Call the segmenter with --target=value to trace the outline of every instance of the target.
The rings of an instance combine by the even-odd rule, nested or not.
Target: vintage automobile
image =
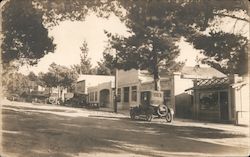
[[[73,93],[73,94],[72,98],[71,96],[67,98],[66,99],[64,103],[66,106],[76,107],[79,108],[86,107],[87,103],[86,101],[87,97],[86,99],[87,96],[85,94]]]
[[[143,119],[150,121],[154,118],[165,118],[167,122],[171,122],[173,119],[174,112],[173,109],[165,105],[164,104],[164,100],[163,96],[164,96],[163,92],[159,91],[142,91],[141,94],[141,104],[138,105],[130,108],[130,116],[132,120],[144,118]]]
[[[7,96],[7,99],[11,101],[18,101],[20,98],[21,97],[17,94],[11,94]]]

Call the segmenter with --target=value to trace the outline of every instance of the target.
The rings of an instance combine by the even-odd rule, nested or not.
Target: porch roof
[[[218,78],[208,79],[204,79],[196,80],[196,83],[194,87],[184,90],[186,91],[191,90],[208,89],[212,89],[225,88],[229,87],[230,83],[229,85],[229,78],[227,77],[223,77],[225,78]]]

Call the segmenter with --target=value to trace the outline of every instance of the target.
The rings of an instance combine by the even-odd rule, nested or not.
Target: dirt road
[[[92,111],[81,109],[75,109],[55,106],[51,107],[41,105],[39,106],[28,104],[22,104],[3,104],[2,114],[3,112],[3,156],[17,157],[75,157],[98,156],[160,156],[215,156],[220,155],[225,156],[229,155],[236,156],[242,155],[246,156],[248,149],[247,138],[245,134],[236,130],[228,130],[195,125],[189,122],[174,122],[170,124],[163,121],[148,122],[140,121],[132,121],[127,117],[123,115],[96,111]]]

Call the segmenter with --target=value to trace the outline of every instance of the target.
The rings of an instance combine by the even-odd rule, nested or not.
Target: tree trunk
[[[60,94],[60,99],[63,99],[63,87],[59,87],[59,91],[60,93],[59,96]]]
[[[47,87],[46,86],[45,91],[46,93],[46,88],[48,89],[49,98],[51,95],[52,91],[52,87]]]
[[[60,86],[57,86],[58,96],[59,100],[61,97],[61,93]]]
[[[160,77],[159,72],[158,61],[158,57],[156,52],[154,55],[154,65],[152,66],[154,66],[153,70],[154,80],[154,88],[156,91],[160,91],[161,90],[160,85]]]
[[[152,73],[154,73],[154,88],[156,91],[160,91],[161,90],[160,83],[160,79],[158,67],[154,69],[156,70]]]

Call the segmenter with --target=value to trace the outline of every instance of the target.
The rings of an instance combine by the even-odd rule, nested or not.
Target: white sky
[[[53,61],[57,64],[64,65],[70,67],[70,65],[76,64],[80,63],[80,47],[85,39],[88,44],[89,51],[88,55],[91,60],[92,65],[96,66],[98,61],[102,58],[102,54],[106,44],[107,38],[105,34],[104,35],[104,30],[107,30],[113,33],[118,33],[122,35],[128,35],[127,30],[124,24],[120,21],[118,17],[112,16],[108,19],[99,18],[92,14],[87,17],[85,21],[75,22],[70,21],[66,21],[62,22],[51,30],[49,30],[49,35],[54,37],[54,42],[57,46],[54,53],[50,53],[42,58],[38,64],[32,67],[21,67],[20,70],[21,73],[28,74],[31,70],[37,74],[40,72],[47,72],[49,66]],[[185,65],[189,66],[193,66],[196,64],[195,60],[197,55],[200,57],[202,57],[198,50],[193,49],[193,46],[183,40],[185,39],[183,37],[178,44],[180,49],[180,55],[177,61],[186,61]],[[221,29],[227,32],[232,32],[234,21],[226,19],[226,22],[221,24]],[[244,25],[244,27],[240,33],[245,34],[248,38],[249,28],[249,24],[246,25],[238,20],[236,32],[240,30]]]
[[[81,53],[80,48],[84,40],[87,42],[89,51],[88,56],[91,60],[93,66],[96,66],[98,61],[102,58],[102,54],[104,50],[107,41],[107,37],[104,33],[104,30],[114,33],[118,33],[122,35],[127,35],[127,29],[125,25],[120,21],[118,17],[112,15],[109,19],[99,18],[92,14],[92,15],[88,16],[85,21],[74,22],[70,21],[66,21],[62,22],[51,30],[49,30],[49,35],[54,37],[54,43],[57,45],[54,53],[50,53],[43,57],[38,64],[32,67],[27,67],[27,66],[20,68],[20,72],[27,74],[31,71],[38,73],[41,71],[46,72],[50,64],[54,62],[57,64],[64,65],[70,67],[70,65],[76,64],[80,63],[80,55]]]

